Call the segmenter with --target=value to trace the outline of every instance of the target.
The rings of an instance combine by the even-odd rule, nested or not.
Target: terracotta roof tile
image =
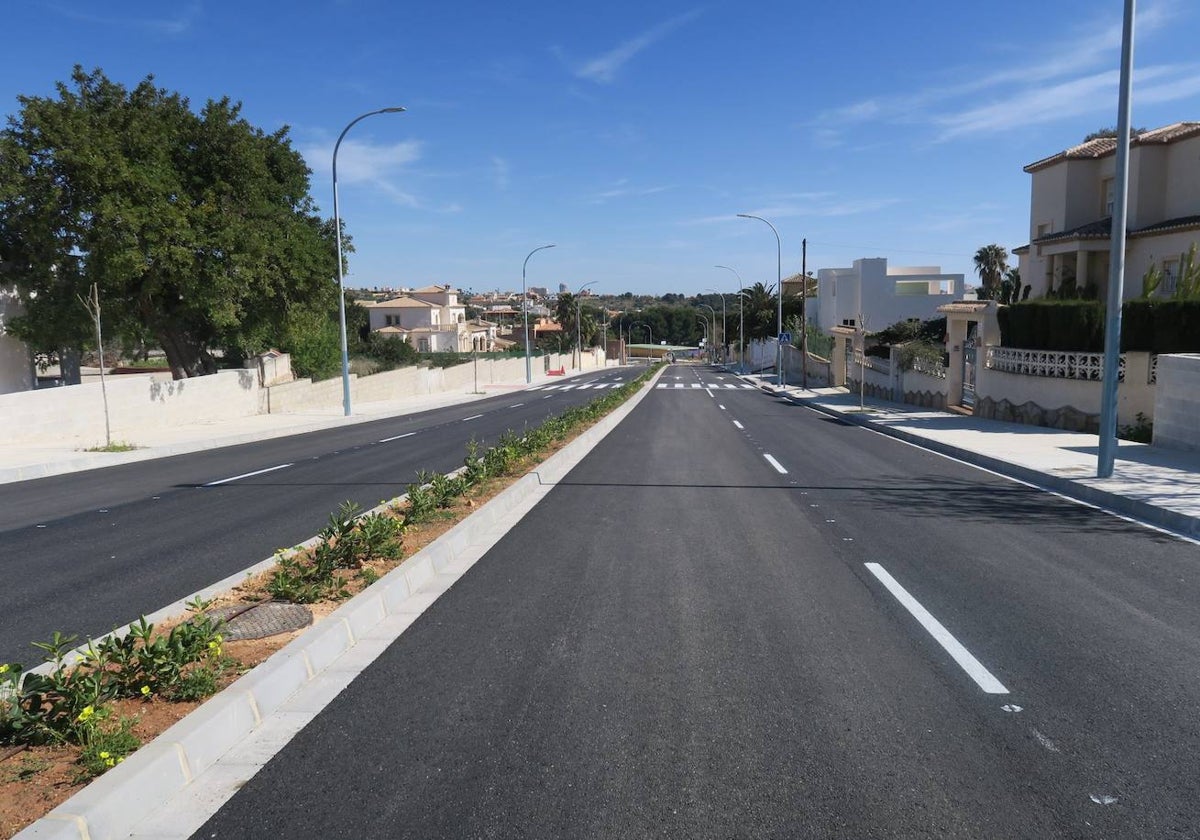
[[[1117,145],[1116,139],[1105,137],[1085,142],[1025,166],[1024,171],[1031,173],[1065,160],[1078,159],[1098,159],[1114,153]],[[1131,146],[1154,145],[1163,145],[1183,140],[1200,134],[1200,122],[1184,121],[1143,132],[1131,138]]]

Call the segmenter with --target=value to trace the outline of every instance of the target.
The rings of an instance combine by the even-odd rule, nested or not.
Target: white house
[[[30,390],[35,387],[34,373],[29,351],[24,343],[5,333],[5,324],[7,320],[22,313],[22,308],[16,290],[11,288],[0,288],[0,393],[7,393]]]
[[[480,320],[467,322],[465,306],[459,303],[457,291],[448,285],[443,286],[433,285],[416,290],[392,299],[364,304],[369,314],[369,327],[371,331],[408,339],[419,352],[455,351],[460,352],[494,350],[497,331],[497,324]]]
[[[816,306],[812,307],[813,299],[809,300],[810,318],[827,334],[834,326],[855,326],[861,313],[869,330],[878,330],[904,320],[916,318],[924,320],[937,317],[937,307],[962,298],[964,287],[964,275],[942,273],[939,266],[889,267],[886,258],[862,258],[854,261],[852,267],[820,269],[818,275]],[[810,311],[816,309],[815,317]]]
[[[1022,282],[1031,286],[1031,297],[1038,297],[1053,289],[1088,289],[1101,299],[1106,299],[1114,191],[1116,141],[1112,138],[1100,138],[1083,143],[1023,167],[1031,176],[1030,244],[1016,248]],[[1180,122],[1140,134],[1130,142],[1126,270],[1123,292],[1126,299],[1141,296],[1143,275],[1155,264],[1167,275],[1157,293],[1163,297],[1173,294],[1181,254],[1200,239],[1200,122]]]

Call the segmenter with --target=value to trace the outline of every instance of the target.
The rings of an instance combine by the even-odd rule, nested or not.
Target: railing
[[[947,368],[939,362],[933,360],[929,360],[918,357],[913,359],[911,370],[937,379],[947,379]]]
[[[1088,381],[1099,381],[1103,379],[1103,369],[1104,353],[1096,353],[1032,350],[1002,347],[988,346],[986,364],[988,369],[1009,373],[1056,378],[1072,379]],[[1124,381],[1126,360],[1122,354],[1119,358],[1118,381]]]

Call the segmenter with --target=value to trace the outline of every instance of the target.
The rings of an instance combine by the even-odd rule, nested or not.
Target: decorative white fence
[[[991,370],[1014,374],[1089,381],[1102,381],[1104,353],[1096,353],[1032,350],[993,346],[989,346],[987,350],[986,367]],[[1118,380],[1123,382],[1125,377],[1126,358],[1122,354],[1119,358]]]

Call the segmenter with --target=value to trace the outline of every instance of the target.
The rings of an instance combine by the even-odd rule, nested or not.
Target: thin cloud
[[[868,122],[889,122],[895,124],[935,124],[943,129],[936,140],[943,141],[970,134],[1063,119],[1112,107],[1107,92],[1115,90],[1115,59],[1121,43],[1121,20],[1111,18],[1079,28],[1070,36],[1040,50],[1021,51],[1019,64],[979,76],[968,81],[929,87],[910,93],[873,98],[822,111],[811,124],[814,144],[826,148],[841,144],[844,130]],[[1162,0],[1137,14],[1138,37],[1144,38],[1170,25],[1181,14],[1177,0]],[[1191,79],[1180,76],[1150,89],[1161,102],[1191,95]],[[1162,66],[1141,70],[1138,78],[1146,82],[1161,75]],[[978,105],[981,94],[992,93],[987,105]],[[1045,56],[1039,60],[1027,61],[1029,54]],[[1139,102],[1146,91],[1138,89]]]
[[[630,186],[627,179],[620,179],[614,186],[593,196],[588,202],[594,204],[602,204],[613,199],[648,196],[668,191],[674,187],[670,186],[662,186],[642,187]]]
[[[48,9],[66,18],[85,23],[114,27],[148,30],[170,36],[177,36],[189,31],[202,12],[202,5],[199,1],[187,4],[175,17],[156,18],[120,17],[99,15],[60,4],[46,4]]]
[[[422,145],[420,141],[412,140],[391,144],[376,144],[366,140],[344,140],[338,151],[338,185],[366,184],[374,187],[398,204],[416,209],[423,207],[423,203],[417,196],[396,184],[394,179],[401,175],[412,175],[410,166],[421,158]],[[313,172],[331,172],[333,145],[314,144],[298,148]]]
[[[658,24],[619,45],[615,48],[583,64],[574,71],[576,76],[602,84],[612,82],[623,66],[638,54],[662,39],[672,32],[698,17],[702,10],[695,9]]]
[[[720,215],[703,217],[680,221],[681,226],[709,225],[739,221],[737,213],[758,216],[771,220],[800,217],[823,218],[840,217],[874,212],[901,203],[900,199],[887,197],[856,199],[838,199],[834,194],[825,192],[791,194],[774,200],[770,204],[760,205],[750,210],[741,210]]]

